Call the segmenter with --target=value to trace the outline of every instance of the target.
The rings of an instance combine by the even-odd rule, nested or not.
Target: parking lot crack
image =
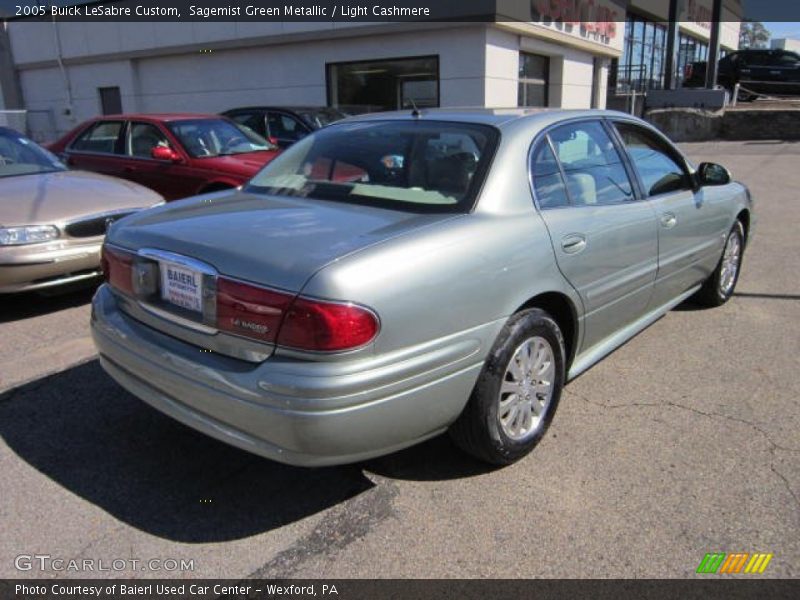
[[[621,404],[609,404],[592,401],[585,397],[570,390],[569,394],[588,404],[604,409],[609,409],[613,410],[631,408],[661,408],[670,407],[692,412],[711,419],[724,419],[747,426],[753,429],[766,439],[771,446],[786,452],[800,453],[800,449],[783,446],[773,440],[769,433],[756,424],[748,420],[721,413],[712,412],[708,412],[692,407],[670,401],[655,403],[638,402]]]
[[[778,478],[782,480],[784,486],[788,492],[793,498],[796,504],[800,507],[800,498],[793,490],[787,478],[775,468],[775,464],[774,461],[775,457],[774,452],[771,452],[773,459],[770,464],[770,469]]]
[[[602,409],[609,409],[614,410],[632,408],[662,408],[669,407],[692,412],[713,420],[723,419],[735,423],[749,427],[761,435],[768,445],[768,451],[771,457],[769,466],[771,471],[780,479],[783,485],[799,507],[800,499],[793,490],[787,478],[775,468],[776,452],[781,451],[792,453],[800,453],[800,449],[786,447],[779,444],[763,429],[758,425],[748,420],[720,413],[705,411],[678,403],[670,401],[655,403],[638,402],[621,404],[608,404],[593,401],[573,391],[567,392],[583,402]]]

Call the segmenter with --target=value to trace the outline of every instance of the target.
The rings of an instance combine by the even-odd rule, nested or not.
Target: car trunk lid
[[[425,226],[452,218],[452,214],[419,214],[326,201],[260,195],[243,192],[227,192],[178,202],[126,218],[112,228],[108,239],[111,247],[126,250],[134,262],[132,279],[137,286],[120,305],[122,309],[157,329],[213,351],[248,360],[264,360],[271,352],[271,341],[237,343],[236,336],[217,330],[216,304],[208,301],[209,294],[216,294],[218,279],[227,279],[254,284],[294,298],[318,270],[345,256]],[[259,327],[257,318],[241,321],[242,337],[249,337],[245,327]],[[254,351],[255,342],[261,351]]]

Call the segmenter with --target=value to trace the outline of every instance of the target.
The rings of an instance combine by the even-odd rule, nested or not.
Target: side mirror
[[[697,182],[701,186],[718,186],[725,185],[731,182],[732,178],[730,172],[724,167],[715,163],[705,162],[700,164],[696,173]]]
[[[153,159],[165,161],[175,162],[179,162],[181,159],[180,155],[173,149],[169,147],[163,146],[154,146],[151,151],[151,156]]]

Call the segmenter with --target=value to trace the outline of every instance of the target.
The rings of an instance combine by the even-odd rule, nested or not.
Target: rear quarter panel
[[[363,304],[376,311],[381,321],[381,331],[369,351],[379,355],[488,326],[496,333],[508,317],[534,296],[544,292],[557,291],[569,297],[575,308],[580,302],[554,265],[554,255],[547,232],[537,213],[531,206],[525,214],[468,214],[375,246],[329,265],[315,274],[304,287],[303,294],[332,299],[348,300]],[[491,346],[492,340],[482,340],[479,354],[482,361]]]

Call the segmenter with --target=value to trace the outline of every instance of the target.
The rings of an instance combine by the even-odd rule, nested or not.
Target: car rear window
[[[248,190],[256,192],[373,205],[395,209],[423,212],[465,212],[471,209],[496,147],[500,132],[487,125],[416,120],[412,121],[375,121],[334,124],[300,141],[270,163],[252,179]]]

